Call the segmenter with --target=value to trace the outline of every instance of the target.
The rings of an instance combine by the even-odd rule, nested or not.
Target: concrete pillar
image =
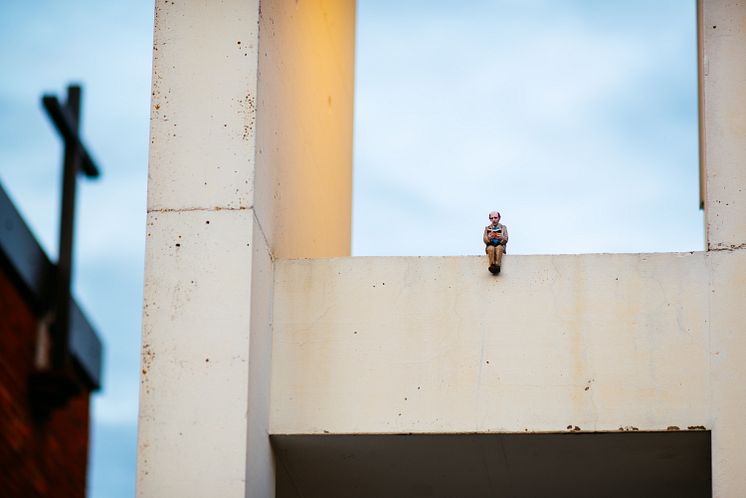
[[[268,421],[272,334],[273,260],[277,255],[302,257],[348,255],[350,243],[352,92],[354,36],[354,1],[231,0],[204,2],[158,0],[156,4],[141,385],[138,454],[137,496],[171,496],[274,497],[274,463],[268,437]]]
[[[144,305],[137,490],[138,496],[212,496],[243,497],[246,493],[247,466],[262,465],[263,482],[251,482],[252,488],[263,491],[255,496],[268,496],[273,484],[271,452],[267,444],[258,444],[249,461],[247,446],[249,424],[266,419],[265,405],[250,402],[262,395],[250,391],[251,355],[252,277],[259,268],[269,266],[267,251],[253,208],[253,188],[255,147],[254,128],[257,79],[258,1],[234,0],[218,3],[161,1],[156,4]]]
[[[746,336],[741,325],[746,319],[743,304],[746,240],[746,1],[700,0],[699,5],[701,157],[704,180],[704,199],[707,250],[728,252],[728,265],[722,268],[710,257],[711,314],[708,321],[711,333],[711,383],[713,496],[723,498],[746,496],[746,477],[741,470],[746,463],[746,431],[742,423],[746,409],[743,381],[746,371]],[[740,289],[739,293],[722,292],[728,288]]]
[[[256,180],[255,199],[257,215],[271,243],[273,255],[278,258],[332,257],[349,255],[351,250],[352,154],[352,137],[354,78],[355,0],[262,1],[260,35]]]
[[[746,285],[746,249],[725,253],[723,258],[709,258],[711,280],[710,315],[708,323],[711,332],[710,355],[712,392],[711,397],[712,425],[712,474],[714,498],[726,498],[746,496],[746,476],[743,471],[746,461],[746,428],[743,423],[746,413],[746,390],[743,383],[746,378],[746,337],[743,326],[746,321],[746,309],[744,305],[744,289]]]
[[[723,0],[699,0],[700,70],[701,138],[704,184],[703,199],[705,210],[707,250],[719,250],[746,247],[746,149],[744,145],[746,138],[746,2]]]

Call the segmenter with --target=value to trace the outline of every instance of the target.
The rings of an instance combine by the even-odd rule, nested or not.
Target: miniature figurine
[[[485,227],[483,238],[486,247],[485,251],[488,256],[489,266],[489,270],[492,274],[496,275],[500,273],[502,256],[506,251],[506,247],[508,240],[508,232],[506,226],[499,223],[501,216],[499,212],[494,211],[489,213],[490,224]]]

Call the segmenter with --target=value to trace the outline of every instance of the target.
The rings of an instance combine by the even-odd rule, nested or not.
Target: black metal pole
[[[80,167],[80,153],[79,140],[66,137],[64,143],[63,187],[62,192],[59,238],[59,248],[55,297],[55,316],[52,328],[52,368],[56,370],[63,370],[68,367],[69,357],[69,338],[70,302],[72,275],[72,263],[76,188],[78,171]],[[76,136],[79,128],[80,116],[81,88],[75,85],[70,85],[67,90],[67,98],[65,106]]]

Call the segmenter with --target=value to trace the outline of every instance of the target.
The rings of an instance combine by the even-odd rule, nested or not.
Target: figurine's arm
[[[502,239],[503,245],[507,244],[509,236],[508,237],[508,232],[507,227],[503,225],[502,228]]]
[[[483,234],[483,242],[487,245],[491,245],[491,240],[489,236],[489,227],[486,227]]]

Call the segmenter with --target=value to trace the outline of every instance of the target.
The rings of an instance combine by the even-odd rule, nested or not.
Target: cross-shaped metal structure
[[[80,127],[81,87],[77,85],[70,85],[67,89],[66,101],[62,104],[55,95],[43,95],[42,104],[53,124],[64,140],[64,156],[58,256],[52,305],[53,317],[50,330],[51,346],[48,363],[32,380],[32,390],[35,394],[36,404],[42,406],[42,413],[62,405],[79,391],[79,385],[72,373],[70,361],[70,321],[73,242],[77,177],[79,170],[91,179],[100,176],[99,170],[81,139],[79,131]]]

